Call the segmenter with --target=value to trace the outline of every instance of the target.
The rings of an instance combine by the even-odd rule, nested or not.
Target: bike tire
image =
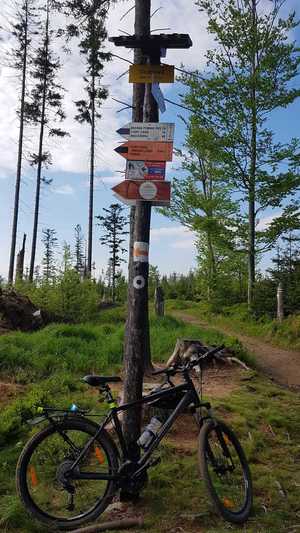
[[[62,497],[64,491],[63,487],[55,488],[58,483],[57,479],[47,480],[47,469],[44,465],[46,486],[42,482],[40,490],[37,494],[37,484],[32,488],[32,481],[41,478],[41,473],[34,472],[33,476],[34,461],[41,455],[41,463],[43,466],[43,452],[44,446],[46,451],[45,457],[49,456],[51,463],[55,460],[59,461],[60,451],[58,447],[67,445],[54,425],[49,425],[31,438],[22,451],[16,467],[16,482],[17,492],[27,511],[36,519],[47,525],[56,529],[74,529],[81,525],[94,520],[102,513],[111,502],[117,490],[114,481],[110,480],[101,481],[103,485],[103,495],[98,498],[97,492],[100,487],[100,480],[92,480],[94,484],[98,483],[97,487],[89,485],[90,480],[73,480],[77,488],[80,481],[84,489],[84,498],[80,497],[79,505],[82,500],[88,502],[88,498],[95,495],[96,501],[94,505],[86,511],[74,516],[57,516],[46,511],[41,503],[44,498],[44,493],[48,491],[49,504],[55,505],[60,508],[60,499],[68,497],[65,493]],[[94,449],[96,456],[100,454],[101,458],[109,473],[116,473],[118,469],[118,457],[116,448],[114,443],[106,431],[102,430],[96,441],[96,445]],[[88,439],[95,434],[100,427],[85,418],[69,418],[56,423],[60,430],[71,433],[72,438]],[[103,467],[97,464],[97,458],[85,455],[85,460],[93,460],[95,470]],[[51,454],[51,446],[55,453]],[[83,462],[81,468],[87,466]],[[89,463],[88,469],[92,468]],[[53,466],[53,473],[56,467]],[[58,497],[58,503],[55,502]],[[81,440],[77,441],[81,444]]]
[[[253,497],[253,492],[251,474],[245,454],[238,439],[232,430],[223,422],[216,420],[210,420],[203,425],[199,435],[198,460],[201,474],[206,486],[209,495],[216,509],[226,521],[236,524],[243,524],[248,518],[252,509]],[[235,489],[233,485],[226,485],[226,478],[228,471],[223,472],[229,465],[229,460],[225,457],[223,446],[218,433],[220,431],[226,444],[225,449],[229,450],[231,457],[234,453],[235,461],[235,475],[238,476],[238,467],[241,471],[240,477],[243,477],[244,493],[242,503],[234,503],[239,491],[235,493]],[[216,458],[212,452],[213,437],[215,440],[217,453],[220,457]],[[219,460],[219,466],[216,464]]]

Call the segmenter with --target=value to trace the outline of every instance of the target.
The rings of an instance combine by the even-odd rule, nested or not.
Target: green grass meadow
[[[299,395],[278,387],[255,372],[245,374],[236,391],[230,395],[212,402],[216,407],[218,415],[232,425],[241,439],[250,461],[255,491],[255,503],[253,516],[243,528],[228,525],[213,512],[198,474],[195,448],[187,451],[178,450],[172,441],[166,441],[161,448],[162,463],[150,472],[150,481],[134,512],[145,515],[145,532],[156,533],[173,531],[222,533],[230,530],[267,533],[293,532],[293,527],[300,524],[300,404]],[[14,474],[17,458],[31,431],[25,420],[36,414],[37,405],[68,407],[74,402],[95,412],[103,413],[103,404],[98,404],[97,397],[80,379],[84,374],[92,372],[113,374],[121,371],[125,313],[122,308],[102,312],[99,322],[75,325],[52,325],[32,334],[15,333],[0,337],[0,383],[14,383],[19,386],[16,398],[0,398],[0,530],[7,533],[41,533],[46,530],[29,518],[15,495]],[[168,358],[173,349],[177,338],[198,338],[209,344],[223,343],[236,350],[238,356],[249,362],[247,355],[237,340],[211,331],[203,330],[194,325],[189,325],[168,316],[162,319],[151,318],[151,347],[154,361],[162,362]]]

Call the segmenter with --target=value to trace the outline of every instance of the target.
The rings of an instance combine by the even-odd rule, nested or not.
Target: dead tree
[[[16,280],[21,282],[23,278],[24,266],[25,251],[26,239],[27,235],[25,233],[23,236],[23,242],[22,247],[18,253],[17,255],[16,268]]]

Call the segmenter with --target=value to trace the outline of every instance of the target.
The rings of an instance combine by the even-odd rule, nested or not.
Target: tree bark
[[[26,234],[24,234],[23,238],[23,242],[22,247],[18,254],[17,253],[16,270],[16,281],[21,281],[23,280],[24,266],[25,250],[26,238]]]
[[[253,42],[252,42],[251,87],[251,155],[248,199],[248,221],[249,225],[248,244],[248,306],[250,310],[253,305],[253,301],[255,278],[255,257],[256,253],[255,244],[255,239],[256,235],[255,230],[256,214],[255,216],[256,182],[256,170],[257,148],[257,115],[256,92],[256,49],[257,45],[256,40],[256,26],[257,22],[256,17],[256,0],[252,0],[252,22],[253,34],[252,36]]]
[[[36,188],[35,205],[34,219],[33,232],[31,256],[30,265],[29,277],[29,281],[32,282],[33,280],[35,261],[37,238],[39,211],[40,197],[41,179],[42,165],[43,147],[45,123],[46,104],[47,92],[47,69],[46,64],[48,60],[49,48],[49,2],[47,2],[47,14],[46,18],[45,41],[45,64],[43,84],[43,89],[42,106],[40,126],[39,147]]]
[[[8,278],[9,285],[13,283],[14,266],[17,232],[19,205],[20,190],[22,166],[23,147],[24,127],[24,110],[26,86],[27,61],[28,39],[28,0],[25,0],[25,7],[26,11],[25,20],[24,48],[23,55],[22,82],[20,112],[20,122],[18,146],[18,152],[17,171],[15,187],[15,194],[14,205],[13,220],[11,244]]]
[[[89,213],[88,236],[88,252],[87,269],[87,273],[88,277],[91,277],[92,267],[92,250],[93,228],[93,219],[94,197],[94,178],[95,156],[95,77],[93,73],[92,78],[92,90],[91,113],[91,133],[90,156],[90,175],[89,198]]]
[[[127,319],[125,331],[124,358],[125,379],[124,384],[124,401],[129,402],[141,398],[142,394],[143,376],[145,368],[151,364],[148,307],[148,279],[149,267],[148,263],[133,262],[133,242],[138,241],[149,243],[151,214],[151,204],[146,202],[139,202],[131,216],[130,251],[128,285],[128,302]],[[147,98],[145,86],[135,83],[133,95],[133,120],[138,122],[145,121],[157,121],[158,117],[157,106],[153,102],[150,87],[147,88]],[[136,442],[140,434],[141,422],[141,407],[124,412],[123,429],[125,438],[132,461],[139,456],[139,450]],[[135,35],[150,35],[151,0],[137,0],[135,15]],[[141,51],[135,51],[135,62],[142,64],[146,62],[146,58],[142,55]],[[133,284],[135,276],[140,276],[144,284],[144,288],[136,289]],[[143,106],[145,102],[144,112]]]

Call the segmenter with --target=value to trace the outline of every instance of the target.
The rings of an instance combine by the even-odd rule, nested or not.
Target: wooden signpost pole
[[[135,210],[131,212],[131,222],[127,317],[124,347],[124,366],[125,374],[123,399],[127,403],[141,398],[144,372],[152,370],[150,347],[148,305],[149,244],[151,213],[151,202],[158,206],[157,202],[170,203],[170,184],[164,181],[164,166],[162,178],[163,182],[148,182],[142,179],[137,186],[133,180],[125,181],[112,189],[126,202],[136,201]],[[135,69],[131,79],[134,83],[133,104],[133,123],[144,122],[144,128],[136,128],[135,135],[139,138],[139,132],[147,136],[151,135],[150,130],[155,131],[159,118],[158,107],[163,113],[165,109],[165,101],[158,82],[170,82],[174,79],[166,76],[166,67],[161,64],[161,57],[168,48],[189,48],[193,44],[188,34],[166,34],[152,35],[150,31],[151,9],[151,0],[135,0],[135,35],[111,37],[110,41],[116,45],[135,49]],[[174,126],[169,132],[161,133],[169,124],[161,125],[161,131],[156,131],[159,140],[150,139],[132,140],[130,136],[131,127],[134,128],[134,124],[129,123],[129,141],[118,148],[117,152],[125,157],[133,167],[136,160],[142,162],[142,173],[155,162],[159,164],[172,159],[172,145]],[[133,462],[139,457],[139,448],[137,444],[141,426],[141,409],[135,408],[124,413],[123,427],[130,458]],[[149,174],[158,172],[154,166]],[[143,162],[148,155],[152,158]],[[147,64],[147,68],[137,66]],[[140,111],[143,103],[143,112]],[[168,138],[159,138],[164,135]],[[151,73],[151,79],[147,77]],[[128,133],[125,125],[125,133]]]
[[[145,368],[149,368],[151,364],[148,307],[148,276],[149,266],[148,262],[134,261],[133,252],[134,242],[141,242],[149,244],[151,213],[151,202],[138,202],[131,216],[132,223],[131,228],[130,258],[129,262],[127,319],[125,331],[124,354],[124,368],[125,372],[124,387],[124,402],[134,401],[142,396],[143,377]],[[153,99],[149,88],[142,85],[144,92],[139,84],[134,84],[133,101],[133,122],[157,122],[159,117],[156,103]],[[136,442],[139,437],[141,422],[141,409],[131,409],[124,414],[123,427],[126,441],[133,461],[138,457],[139,452]],[[135,34],[139,36],[150,36],[151,0],[137,0],[135,11]],[[136,48],[135,62],[142,63],[144,58],[140,50]],[[144,109],[141,114],[142,98]]]

